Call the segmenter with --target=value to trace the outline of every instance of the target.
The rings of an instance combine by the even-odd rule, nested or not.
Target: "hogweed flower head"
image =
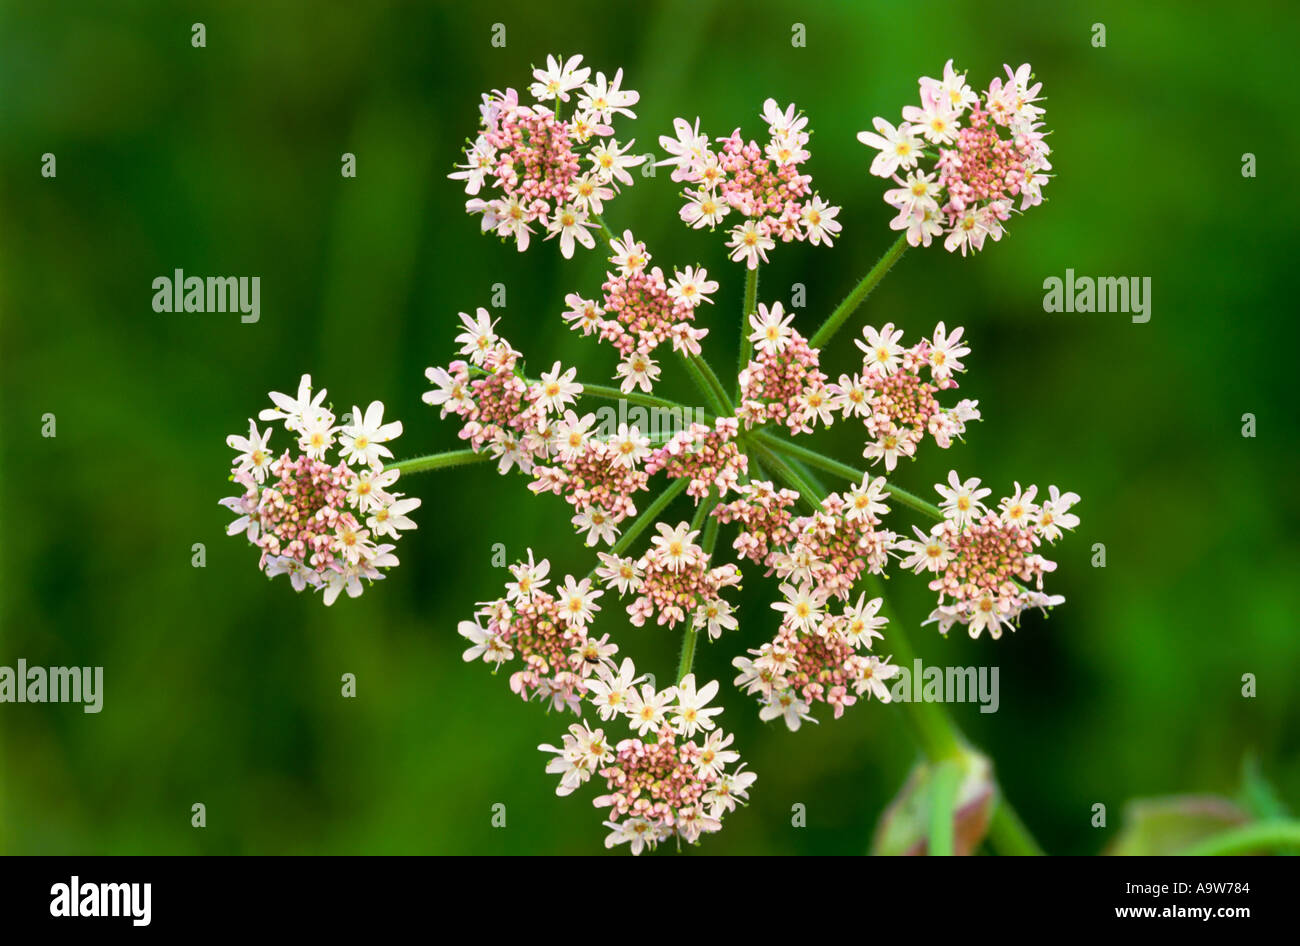
[[[768,126],[769,140],[764,148],[754,141],[745,141],[738,128],[730,135],[716,140],[722,146],[715,151],[707,135],[700,134],[698,118],[693,126],[681,117],[674,121],[674,136],[660,136],[660,145],[671,155],[656,164],[675,167],[671,179],[692,185],[683,195],[686,200],[679,217],[692,228],[715,227],[735,212],[727,242],[733,261],[744,261],[749,269],[755,269],[777,242],[805,241],[830,246],[842,227],[835,218],[841,208],[829,205],[812,189],[812,176],[799,171],[810,155],[806,147],[811,135],[806,130],[808,120],[791,105],[782,111],[774,99],[767,99],[761,115]]]
[[[576,243],[591,249],[595,244],[596,216],[621,187],[634,183],[628,170],[646,159],[629,153],[633,140],[622,146],[613,136],[612,122],[616,114],[636,118],[630,107],[640,99],[637,91],[622,89],[622,69],[610,81],[602,71],[590,82],[591,68],[581,66],[582,55],[563,60],[548,55],[546,68],[534,69],[534,83],[528,88],[535,102],[523,105],[514,89],[483,94],[480,131],[465,149],[465,163],[448,177],[465,182],[466,212],[482,215],[481,230],[514,239],[520,252],[526,250],[536,229],[544,231],[547,239],[559,238],[562,255],[572,257]],[[562,109],[580,89],[574,109],[567,119],[562,117]],[[479,196],[486,186],[489,197]]]
[[[689,478],[686,493],[698,502],[709,495],[711,487],[721,496],[738,487],[739,479],[748,473],[748,456],[740,451],[735,441],[738,431],[737,420],[733,418],[716,418],[713,429],[704,424],[692,423],[688,429],[675,434],[667,444],[651,453],[644,469],[648,475],[663,470],[670,479]]]
[[[884,599],[865,600],[865,595],[839,613],[829,613],[825,595],[812,584],[780,585],[785,600],[772,605],[784,615],[774,640],[732,661],[739,673],[734,683],[746,693],[759,697],[761,720],[782,719],[790,730],[798,730],[804,721],[816,722],[810,711],[815,702],[831,704],[836,719],[862,696],[888,702],[892,695],[884,682],[899,674],[899,667],[873,654],[860,653],[870,649],[886,619],[877,615]]]
[[[882,574],[888,562],[888,553],[894,546],[895,534],[882,527],[880,516],[889,510],[883,501],[885,480],[865,474],[862,484],[845,493],[830,493],[821,503],[816,513],[791,519],[788,527],[789,537],[785,545],[773,548],[764,561],[769,570],[784,581],[810,585],[821,598],[846,600],[858,579],[865,573]]]
[[[636,495],[647,490],[651,473],[672,465],[674,475],[709,476],[709,482],[728,483],[744,470],[744,457],[725,442],[735,433],[720,421],[720,433],[694,431],[690,438],[700,440],[692,451],[679,439],[667,447],[674,465],[651,449],[651,441],[636,428],[621,424],[613,436],[600,437],[594,413],[580,414],[571,408],[584,390],[572,368],[566,370],[558,361],[535,382],[523,375],[521,354],[496,332],[487,310],[480,309],[474,318],[461,313],[466,332],[457,339],[470,359],[427,369],[426,375],[436,387],[423,396],[425,402],[440,408],[443,418],[452,413],[463,421],[459,436],[476,452],[487,451],[498,460],[498,472],[505,473],[516,467],[531,478],[530,491],[560,495],[575,509],[570,522],[589,545],[616,542],[622,522],[637,514]]]
[[[935,486],[944,500],[941,507],[945,518],[926,534],[916,529],[916,539],[899,540],[897,547],[908,554],[901,566],[934,575],[928,587],[939,593],[938,605],[925,623],[936,623],[944,635],[957,623],[965,625],[973,639],[985,631],[996,640],[1006,627],[1014,630],[1023,611],[1034,606],[1044,610],[1064,602],[1063,596],[1043,594],[1043,576],[1057,567],[1038,551],[1044,541],[1051,543],[1080,522],[1070,510],[1080,499],[1077,494],[1050,487],[1048,500],[1037,504],[1037,487],[1020,488],[1000,502],[997,509],[989,509],[981,500],[991,492],[974,477],[963,482],[953,470],[946,485]],[[1021,582],[1033,582],[1032,590]]]
[[[268,576],[287,575],[296,592],[309,587],[322,591],[326,605],[331,605],[342,591],[355,598],[363,592],[363,582],[383,579],[385,570],[398,564],[394,551],[402,532],[417,527],[407,515],[422,503],[393,490],[400,472],[384,469],[384,459],[393,456],[386,444],[402,434],[401,422],[384,423],[384,404],[376,400],[364,411],[354,406],[349,423],[337,424],[335,414],[325,405],[326,389],[313,392],[310,374],[302,376],[296,397],[272,391],[273,406],[258,414],[261,422],[280,422],[295,440],[297,450],[287,449],[277,457],[269,445],[272,428],[259,431],[256,421],[250,419],[249,436],[231,435],[226,443],[237,452],[230,476],[244,491],[220,502],[238,515],[228,528],[229,535],[243,534],[262,551],[258,565]],[[329,456],[337,448],[338,458]]]
[[[624,660],[621,667],[602,666],[590,700],[605,722],[622,719],[634,734],[611,745],[603,729],[592,730],[586,723],[572,725],[559,748],[545,743],[538,748],[555,756],[547,765],[547,772],[562,775],[556,794],[566,795],[597,775],[604,781],[606,792],[592,800],[595,807],[608,810],[606,848],[627,843],[635,856],[669,838],[696,844],[704,834],[718,831],[726,814],[745,802],[756,776],[737,763],[740,755],[731,747],[735,737],[721,729],[713,718],[722,710],[708,705],[720,688],[714,680],[697,689],[695,674],[687,674],[677,685],[660,691],[637,675],[631,660]]]
[[[903,121],[896,127],[880,116],[873,120],[875,131],[858,133],[860,142],[878,151],[871,165],[871,174],[890,179],[899,186],[884,193],[885,202],[899,211],[890,227],[905,231],[910,245],[929,245],[936,236],[945,235],[944,246],[950,251],[980,251],[987,237],[999,241],[1018,198],[1020,212],[1042,202],[1042,189],[1048,179],[1050,149],[1042,130],[1041,83],[1034,82],[1029,63],[1014,70],[1006,65],[1007,80],[995,76],[981,99],[948,60],[942,79],[920,78],[920,104],[903,108]]]
[[[580,705],[600,667],[613,667],[613,656],[619,648],[608,641],[608,634],[598,639],[589,633],[589,626],[600,607],[595,603],[605,592],[593,588],[590,579],[575,581],[571,575],[551,593],[545,590],[550,566],[546,559],[535,562],[530,548],[527,561],[516,562],[510,569],[514,580],[506,584],[506,596],[480,604],[474,620],[460,622],[458,630],[472,645],[463,655],[465,662],[480,660],[494,665],[494,670],[518,658],[525,666],[510,676],[510,689],[525,700],[537,698],[556,708],[581,713]]]
[[[860,417],[872,439],[863,454],[874,462],[884,461],[886,470],[892,471],[901,457],[912,457],[927,433],[944,450],[964,434],[967,422],[980,419],[977,400],[963,399],[950,409],[940,406],[936,394],[959,386],[953,374],[965,370],[959,360],[971,351],[960,341],[964,330],[959,327],[949,334],[941,321],[930,339],[924,338],[907,349],[900,344],[903,333],[888,322],[879,330],[868,325],[855,343],[863,353],[862,371],[855,376],[842,375],[837,383],[829,385],[832,409],[840,411],[843,418]]]
[[[819,350],[811,348],[803,337],[789,325],[793,315],[786,315],[780,302],[775,302],[770,309],[761,303],[758,313],[749,318],[754,332],[750,337],[755,343],[755,356],[739,374],[740,402],[735,415],[749,428],[768,423],[784,424],[793,434],[812,432],[812,422],[820,420],[824,424],[833,423],[831,392],[826,384],[827,377],[819,368]]]
[[[659,376],[658,366],[651,355],[661,343],[671,342],[673,349],[697,355],[707,330],[694,327],[695,311],[718,289],[718,283],[708,279],[707,270],[692,266],[676,271],[670,280],[659,267],[650,268],[651,255],[629,230],[612,241],[614,271],[607,272],[600,304],[571,292],[565,300],[569,308],[562,316],[572,329],[613,345],[623,358],[616,377],[622,378],[622,389],[626,392],[637,386],[648,393]]]
[[[657,535],[652,538],[650,547],[638,560],[600,553],[601,567],[595,572],[608,588],[616,588],[621,596],[634,595],[634,600],[626,609],[633,626],[643,626],[650,617],[670,629],[691,617],[698,626],[701,620],[718,622],[716,631],[729,623],[718,618],[731,614],[731,606],[722,600],[723,589],[739,585],[741,575],[734,563],[713,566],[712,558],[695,540],[699,533],[684,521],[674,527],[661,522],[656,524]],[[715,628],[709,628],[710,637],[716,637]]]

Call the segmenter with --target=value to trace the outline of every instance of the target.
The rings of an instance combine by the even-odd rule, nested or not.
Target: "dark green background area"
[[[229,434],[308,371],[341,408],[379,398],[405,426],[401,456],[457,447],[455,427],[420,402],[425,367],[450,360],[457,312],[488,304],[494,282],[508,289],[499,329],[539,367],[559,359],[608,384],[614,353],[563,330],[564,293],[599,291],[603,253],[563,260],[552,242],[521,254],[480,233],[450,172],[486,89],[527,86],[530,63],[573,52],[642,93],[638,120],[618,127],[647,150],[680,114],[715,134],[763,135],[762,100],[795,101],[811,118],[814,185],[844,212],[835,249],[780,244],[762,275],[760,299],[788,301],[794,282],[808,287],[796,326],[808,335],[893,239],[868,151],[853,139],[878,114],[892,120],[951,56],[980,89],[1003,65],[1031,61],[1045,86],[1056,173],[1046,204],[1011,222],[1009,236],[974,258],[911,250],[849,326],[895,321],[914,339],[941,320],[966,326],[972,349],[961,393],[978,399],[985,419],[949,452],[928,444],[895,482],[922,494],[954,468],[1005,492],[1018,480],[1080,492],[1082,527],[1058,546],[1049,587],[1069,603],[997,642],[911,631],[926,662],[1001,667],[1001,711],[954,706],[961,727],[995,758],[1009,795],[1049,851],[1095,853],[1115,834],[1125,799],[1187,791],[1234,793],[1243,756],[1253,750],[1284,798],[1300,799],[1300,725],[1297,720],[1294,251],[1294,112],[1289,74],[1297,23],[1289,6],[1236,5],[1212,17],[1178,4],[906,3],[691,3],[664,4],[0,3],[0,286],[3,406],[0,445],[0,664],[103,665],[105,709],[0,704],[0,849],[11,853],[598,852],[603,835],[591,788],[559,800],[536,745],[557,740],[571,720],[522,703],[482,665],[463,665],[456,623],[502,589],[491,547],[549,556],[555,575],[586,572],[594,557],[569,531],[569,506],[482,466],[406,480],[425,504],[388,580],[332,608],[258,574],[254,549],[225,535]],[[774,633],[774,584],[750,568],[741,602],[742,630],[700,650],[698,672],[723,679],[724,720],[759,779],[751,803],[700,849],[709,853],[857,853],[915,758],[900,709],[869,703],[795,733],[758,722],[755,704],[730,687],[730,658]],[[676,218],[676,187],[664,172],[616,198],[605,215],[615,230],[632,227],[665,269],[702,262],[720,282],[705,352],[723,372],[733,365],[744,272],[726,260],[722,233],[690,232]],[[193,275],[260,275],[262,319],[153,313],[151,280],[178,267]],[[1153,318],[1043,312],[1042,280],[1065,273],[1151,277]],[[659,628],[632,629],[609,598],[600,622],[645,669],[671,675],[680,636]],[[930,609],[922,579],[897,575],[889,587],[913,625]],[[810,441],[860,466],[861,430],[844,425]],[[857,353],[846,330],[824,356],[829,371],[848,370]],[[695,400],[687,378],[669,362],[659,392]],[[357,674],[359,697],[340,698],[341,674]],[[358,178],[340,177],[341,153],[357,154]],[[190,828],[192,803],[207,805],[208,828]],[[1241,177],[1242,153],[1258,155],[1258,178]],[[57,179],[39,176],[44,152],[57,154]],[[207,24],[207,48],[190,48],[194,21]],[[508,828],[490,827],[493,804],[507,805]],[[1258,697],[1241,697],[1242,674],[1257,674]],[[808,48],[791,48],[793,23],[806,24]],[[1089,825],[1097,802],[1110,809],[1107,829]],[[57,415],[57,438],[39,436],[44,413]],[[807,805],[807,828],[790,827],[793,804]],[[494,22],[507,25],[507,47],[489,45]],[[207,568],[191,568],[192,544],[206,545]],[[1240,436],[1244,413],[1258,417],[1258,437]],[[1090,566],[1094,543],[1106,544],[1107,568]],[[1107,26],[1106,48],[1091,46],[1095,22]]]

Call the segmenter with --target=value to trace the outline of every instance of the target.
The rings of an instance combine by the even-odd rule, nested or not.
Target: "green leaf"
[[[1135,800],[1126,803],[1122,829],[1104,853],[1115,855],[1172,855],[1195,843],[1250,822],[1251,816],[1231,800],[1216,796],[1192,796],[1188,795]]]

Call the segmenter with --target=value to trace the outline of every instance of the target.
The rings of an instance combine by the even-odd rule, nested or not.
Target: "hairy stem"
[[[862,482],[864,472],[820,453],[776,436],[766,431],[759,430],[751,432],[748,436],[777,452],[803,461],[809,465],[843,477],[855,483]],[[943,518],[942,511],[935,505],[901,488],[887,484],[884,490],[901,504],[939,520]]]
[[[740,351],[737,369],[737,380],[734,400],[738,403],[740,399],[740,391],[739,376],[751,359],[753,350],[752,343],[749,338],[750,332],[749,317],[755,313],[757,308],[758,266],[747,270],[743,305],[740,326]]]
[[[734,412],[731,399],[727,395],[724,387],[709,362],[700,355],[692,355],[692,359],[699,367],[720,401],[726,408],[725,412],[728,416]]]
[[[634,391],[625,392],[613,387],[583,382],[583,393],[593,397],[617,401],[622,400],[635,404],[668,410],[688,412],[693,416],[701,417],[702,421],[710,422],[714,419],[712,415],[703,414],[695,408],[667,399]],[[529,383],[539,383],[531,381]]]
[[[721,391],[720,386],[715,388],[716,376],[712,385],[702,369],[703,361],[697,357],[682,352],[682,361],[695,384],[705,396],[713,410],[722,416],[732,413],[726,404],[725,396]]]
[[[879,283],[908,248],[905,231],[859,282],[827,319],[808,343],[813,348],[822,348]]]
[[[684,477],[678,479],[654,500],[623,533],[610,549],[610,554],[622,555],[636,539],[663,511],[674,499],[684,491],[690,480]]]
[[[489,461],[494,458],[487,452],[476,452],[470,449],[465,449],[422,456],[386,464],[385,470],[397,470],[402,474],[432,471],[457,466]]]

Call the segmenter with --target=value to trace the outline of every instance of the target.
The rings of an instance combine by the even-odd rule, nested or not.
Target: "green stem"
[[[397,470],[402,474],[432,471],[457,466],[489,461],[495,459],[487,452],[476,452],[470,449],[451,451],[412,458],[387,464],[385,470]]]
[[[654,500],[623,533],[610,549],[610,554],[621,555],[676,497],[684,491],[689,482],[689,478],[683,477],[678,479]]]
[[[725,404],[725,396],[721,394],[720,388],[715,389],[706,376],[701,368],[702,360],[683,352],[682,361],[695,384],[705,396],[714,410],[721,415],[727,415],[732,413]]]
[[[1281,848],[1300,846],[1300,820],[1270,820],[1247,825],[1231,830],[1193,844],[1177,853],[1186,856],[1216,856],[1239,855]]]
[[[738,363],[736,392],[734,400],[739,403],[740,397],[739,375],[745,368],[752,358],[753,346],[749,338],[750,332],[749,317],[756,312],[757,305],[758,271],[757,267],[747,270],[740,329],[740,353]]]
[[[952,856],[954,852],[954,816],[962,775],[960,764],[955,760],[947,760],[938,764],[932,769],[930,785],[930,817],[927,853],[931,856]]]
[[[716,517],[707,515],[717,501],[710,498],[702,501],[691,529],[697,528],[701,520],[701,510],[707,518],[701,546],[705,554],[711,557],[716,545],[719,528],[719,523]],[[699,633],[696,629],[693,620],[690,627],[685,631],[678,663],[676,680],[679,682],[692,671]]]
[[[714,418],[694,408],[664,398],[637,392],[623,392],[619,388],[583,382],[583,393],[594,397],[617,401],[621,400],[640,405],[668,410],[688,412],[693,416],[700,418],[702,422],[712,422]]]
[[[612,244],[614,240],[614,236],[600,214],[594,214],[589,217],[596,222],[602,236],[606,242]]]
[[[819,512],[821,508],[819,501],[821,494],[817,489],[802,478],[784,459],[757,440],[748,440],[747,444],[750,449],[758,453],[760,458],[776,475],[799,493],[800,500],[814,513]]]
[[[989,827],[988,836],[990,843],[999,854],[1017,856],[1042,856],[1044,852],[1021,820],[1012,806],[1005,800],[999,785],[995,807]]]
[[[773,450],[791,457],[800,459],[812,466],[843,477],[855,483],[862,482],[864,472],[820,453],[778,437],[766,431],[756,430],[748,435],[751,439],[756,439]],[[888,484],[884,487],[888,494],[902,504],[938,520],[943,518],[943,513],[937,506],[901,488]]]
[[[905,231],[877,262],[833,312],[813,336],[809,343],[812,348],[822,348],[853,312],[857,309],[903,254],[908,247]]]
[[[698,366],[720,401],[725,407],[727,416],[735,412],[731,400],[726,393],[722,384],[709,362],[700,355],[691,355],[692,359]]]

